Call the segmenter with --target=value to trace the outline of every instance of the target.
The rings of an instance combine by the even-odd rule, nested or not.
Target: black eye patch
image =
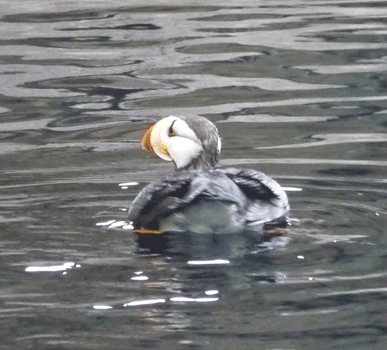
[[[168,132],[168,136],[173,137],[171,136],[176,136],[176,135],[173,130],[173,126],[176,121],[177,120],[174,120],[169,128]]]

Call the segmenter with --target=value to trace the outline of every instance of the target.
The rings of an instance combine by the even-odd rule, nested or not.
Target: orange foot
[[[135,233],[140,235],[147,234],[161,234],[164,232],[156,230],[151,230],[143,228],[139,228],[141,229],[135,229],[134,231]]]

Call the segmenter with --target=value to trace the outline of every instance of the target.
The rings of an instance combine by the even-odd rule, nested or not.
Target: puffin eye
[[[171,124],[171,125],[168,130],[168,136],[171,137],[176,136],[176,135],[173,130],[173,124],[174,124],[176,120]]]

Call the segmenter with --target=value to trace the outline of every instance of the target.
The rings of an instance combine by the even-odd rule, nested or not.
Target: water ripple
[[[386,250],[386,95],[386,0],[299,0],[207,2],[197,0],[193,6],[174,0],[142,4],[123,0],[67,1],[5,1],[0,20],[0,233],[0,282],[1,342],[4,349],[50,348],[105,349],[186,348],[281,349],[296,348],[385,349],[384,315]],[[173,164],[165,164],[140,150],[139,138],[144,127],[169,114],[204,115],[216,123],[222,138],[222,166],[238,166],[260,170],[277,179],[288,193],[291,209],[288,228],[256,237],[200,237],[183,235],[162,240],[156,253],[148,250],[134,234],[126,212],[136,194],[147,184],[173,171]]]

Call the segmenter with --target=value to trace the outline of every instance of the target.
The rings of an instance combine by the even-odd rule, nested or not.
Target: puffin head
[[[197,116],[193,117],[174,116],[170,116],[161,120],[149,128],[145,133],[142,139],[142,148],[146,150],[154,152],[156,155],[165,160],[174,162],[177,170],[200,169],[213,167],[218,163],[221,147],[221,143],[216,126],[211,122],[205,118]]]

